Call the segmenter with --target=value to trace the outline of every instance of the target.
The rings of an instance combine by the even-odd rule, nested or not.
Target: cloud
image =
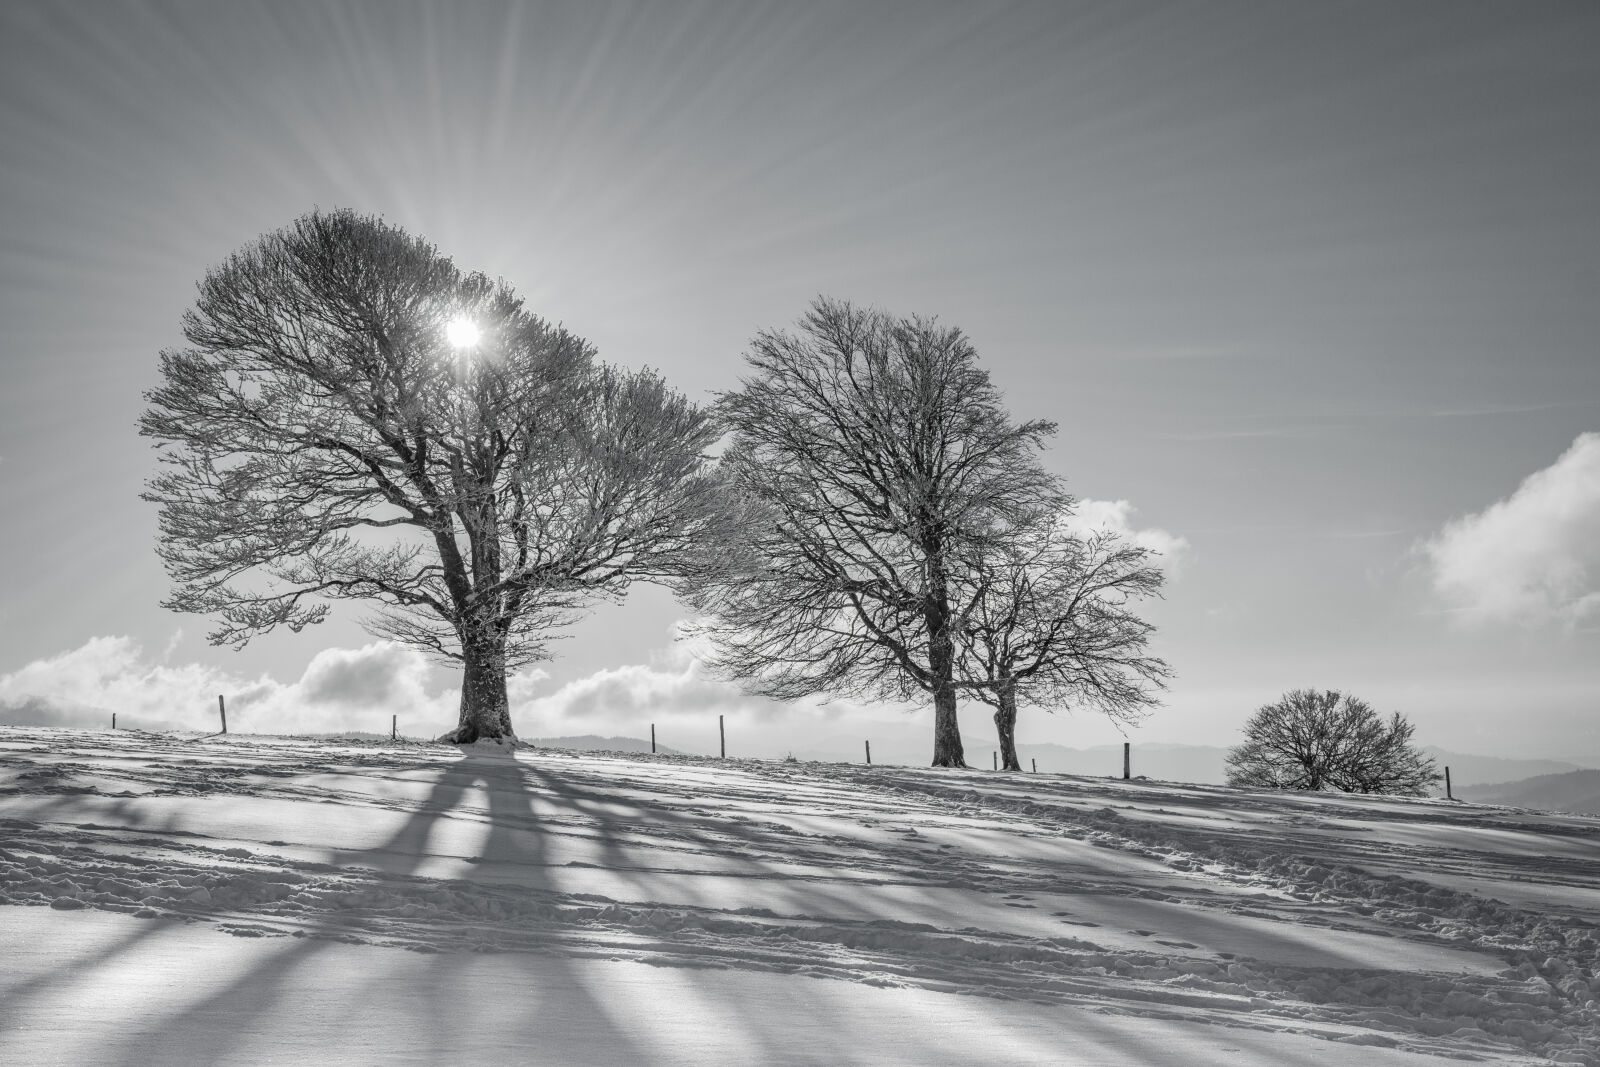
[[[354,648],[328,648],[316,653],[297,680],[286,684],[266,675],[252,679],[201,663],[170,664],[125,635],[89,638],[81,647],[36,661],[0,677],[0,723],[73,727],[109,727],[114,711],[120,728],[216,730],[218,693],[226,696],[230,730],[291,735],[359,730],[386,734],[392,714],[399,717],[401,730],[413,736],[437,736],[455,723],[459,697],[457,674],[445,671],[431,693],[429,663],[419,651],[385,640]],[[771,723],[797,711],[802,718],[835,716],[839,710],[802,703],[792,706],[744,694],[739,688],[708,676],[687,641],[652,654],[648,662],[603,669],[549,691],[547,671],[533,667],[510,675],[508,691],[516,728],[529,737],[582,733],[647,735],[649,723],[694,721],[714,727],[717,713]]]
[[[437,736],[455,724],[459,676],[445,672],[430,693],[426,660],[416,651],[389,642],[321,650],[294,682],[284,683],[265,675],[252,679],[205,664],[166,664],[127,636],[101,636],[70,651],[35,661],[0,678],[0,724],[108,728],[114,711],[122,728],[213,731],[217,728],[216,695],[225,693],[231,731],[282,734],[333,733],[352,729],[386,734],[393,713],[408,736]],[[528,739],[590,734],[645,739],[656,724],[662,744],[683,751],[713,754],[721,749],[718,715],[725,717],[729,755],[860,760],[868,740],[876,762],[925,763],[931,753],[930,706],[926,697],[904,705],[809,699],[785,703],[752,696],[707,674],[693,642],[681,641],[649,655],[648,661],[603,669],[553,688],[545,670],[526,669],[507,678],[513,721],[519,733]],[[988,707],[965,700],[963,716],[974,760],[992,743]],[[1030,720],[1029,729],[1042,728],[1042,716]]]
[[[0,720],[41,725],[82,726],[108,726],[113,711],[121,716],[121,726],[145,722],[158,729],[189,722],[195,716],[188,710],[209,698],[213,712],[216,693],[229,689],[221,672],[195,664],[172,666],[148,661],[139,645],[128,637],[94,637],[78,648],[32,662],[11,673],[0,675]]]
[[[529,720],[540,723],[540,731],[546,734],[576,730],[592,733],[601,726],[611,730],[626,730],[666,718],[699,717],[719,713],[748,713],[763,719],[782,717],[791,706],[746,694],[737,687],[708,675],[699,661],[678,651],[652,657],[652,662],[601,669],[543,696],[533,697],[530,685],[519,676],[509,681],[513,707],[526,707]]]
[[[0,724],[108,728],[114,711],[121,729],[216,731],[218,725],[216,696],[226,695],[230,731],[243,733],[298,734],[361,731],[387,734],[391,715],[398,715],[402,734],[435,737],[455,725],[460,677],[451,671],[432,678],[439,690],[430,692],[428,663],[420,652],[384,640],[356,648],[328,648],[316,653],[296,681],[285,683],[266,675],[252,678],[198,663],[170,664],[128,636],[100,636],[75,649],[35,661],[0,678]],[[928,705],[924,699],[907,706],[808,699],[785,703],[751,695],[708,674],[692,641],[680,641],[650,654],[646,662],[609,667],[553,687],[546,671],[531,667],[507,677],[512,716],[518,733],[529,739],[591,734],[649,738],[651,724],[658,726],[663,744],[685,751],[714,754],[721,746],[717,717],[724,716],[729,754],[780,757],[789,751],[820,758],[856,758],[862,737],[872,740],[875,758],[916,762],[926,759]],[[968,711],[986,726],[988,710],[969,704]]]
[[[650,655],[649,662],[602,669],[539,696],[537,684],[515,677],[507,682],[518,732],[527,739],[588,735],[648,738],[655,726],[661,743],[681,751],[716,754],[723,741],[718,719],[724,717],[728,754],[777,758],[793,752],[804,758],[861,759],[863,738],[871,740],[875,759],[923,762],[931,751],[926,700],[907,706],[803,699],[785,703],[745,693],[738,687],[710,676],[687,641]],[[987,721],[988,709],[978,709],[979,720]]]
[[[1452,519],[1434,536],[1418,545],[1428,562],[1435,591],[1458,607],[1462,616],[1471,621],[1507,621],[1530,624],[1555,622],[1573,626],[1600,615],[1600,433],[1582,433],[1554,464],[1527,477],[1512,495],[1477,513]]]
[[[107,725],[108,719],[98,711],[94,712],[95,722],[91,724],[72,711],[36,697],[23,697],[14,702],[0,700],[0,723],[15,726],[71,727],[89,725]]]
[[[1185,538],[1156,527],[1134,528],[1131,520],[1137,509],[1127,500],[1106,500],[1080,499],[1067,525],[1074,534],[1085,535],[1098,532],[1108,532],[1160,556],[1169,576],[1174,576],[1188,558],[1191,547]]]
[[[0,677],[0,722],[36,725],[108,727],[114,711],[122,728],[211,730],[217,727],[216,695],[226,696],[231,729],[267,733],[336,732],[346,730],[388,731],[390,715],[397,715],[410,733],[441,732],[454,720],[453,695],[427,693],[428,668],[422,653],[388,642],[376,642],[357,649],[326,649],[314,656],[297,682],[285,684],[265,675],[253,680],[198,663],[172,664],[148,657],[139,643],[126,636],[94,636],[78,648],[32,662]]]
[[[427,662],[413,650],[391,643],[379,643],[358,649],[328,649],[318,653],[307,667],[298,685],[301,697],[311,704],[370,708],[382,708],[407,702],[423,690],[427,672]]]

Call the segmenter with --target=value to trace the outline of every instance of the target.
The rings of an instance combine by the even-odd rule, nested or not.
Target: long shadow
[[[707,872],[716,876],[796,880],[793,872],[779,872],[778,863],[855,871],[866,861],[871,868],[883,867],[884,843],[831,838],[824,842],[809,841],[804,835],[774,830],[743,820],[683,811],[655,798],[630,798],[625,804],[639,813],[631,819],[622,819],[612,812],[621,803],[615,795],[580,783],[577,775],[558,773],[530,766],[525,772],[555,801],[590,818],[597,830],[595,838],[608,869],[637,869],[623,852],[626,838],[647,834],[652,842],[662,838],[683,843],[692,851],[725,861],[732,858],[744,871],[725,869]],[[920,884],[924,879],[908,878],[906,884]],[[661,789],[652,782],[651,791],[659,796]]]
[[[787,838],[743,823],[685,811],[664,800],[628,795],[630,785],[655,792],[657,782],[623,783],[621,794],[599,791],[582,767],[551,766],[498,756],[452,756],[432,773],[427,793],[388,838],[374,848],[342,851],[334,856],[342,866],[376,868],[397,884],[417,876],[422,866],[443,853],[429,846],[447,820],[465,820],[485,826],[474,855],[485,877],[463,878],[476,886],[556,900],[567,896],[557,874],[557,843],[578,836],[590,842],[599,863],[642,887],[653,868],[639,865],[638,852],[653,840],[668,838],[719,860],[736,851],[748,877],[769,879],[776,892],[789,876],[774,860],[855,869],[884,860],[864,842],[828,853],[798,837]],[[96,1061],[127,1064],[224,1061],[272,1025],[292,1024],[282,1009],[313,978],[312,967],[337,940],[372,932],[372,916],[353,905],[342,912],[312,912],[301,937],[266,955],[241,973],[180,1008],[139,1021],[140,1030],[117,1041]],[[595,1040],[615,1062],[651,1063],[657,1050],[641,1045],[624,1022],[637,1005],[618,1004],[593,992],[597,964],[581,964],[565,954],[557,928],[555,937],[539,943],[539,976],[558,988],[562,1010],[589,1021]],[[461,1043],[473,1035],[463,1032],[463,996],[483,993],[460,988],[471,957],[448,951],[419,963],[407,956],[408,968],[423,967],[415,1013],[428,1019],[437,1038],[429,1052],[433,1062],[450,1062]],[[466,917],[434,916],[427,932],[455,949],[487,943],[482,935],[496,927]],[[740,1035],[752,1062],[781,1062],[787,1058],[761,1020],[744,1020]],[[368,948],[370,977],[364,988],[378,990],[393,958]],[[520,1033],[538,1034],[531,1010],[509,1002],[504,1009]],[[711,988],[691,971],[673,971],[685,989]],[[123,953],[150,936],[142,931],[139,939],[106,952]],[[337,1001],[351,1004],[356,990],[339,989]],[[813,883],[808,899],[817,903],[823,892]],[[693,802],[694,791],[687,787],[674,794]],[[582,833],[574,836],[572,816],[581,817]],[[755,966],[730,957],[732,967]]]
[[[871,843],[834,838],[818,841],[739,820],[682,810],[661,797],[663,787],[655,781],[641,787],[652,795],[622,799],[584,784],[582,772],[562,773],[533,766],[525,770],[554,804],[585,815],[593,828],[594,865],[631,889],[634,904],[663,903],[653,898],[651,878],[662,874],[739,881],[758,892],[745,891],[743,906],[767,909],[781,916],[849,915],[858,911],[866,870],[871,882],[925,889],[945,884],[944,872],[929,874],[924,853],[879,841]],[[674,869],[637,854],[645,849],[662,852],[665,848],[712,859],[706,869]],[[665,902],[723,913],[739,911],[740,905],[703,897]],[[677,794],[687,803],[696,798],[687,787]],[[624,818],[614,813],[620,805],[632,812]],[[645,838],[636,848],[628,842]]]
[[[27,980],[13,984],[0,983],[0,1035],[12,1032],[24,1014],[25,1007],[32,1001],[48,995],[55,990],[137,951],[163,929],[166,924],[156,921],[145,921],[142,925],[119,937],[111,943],[64,963],[57,961],[48,969]]]
[[[663,827],[714,854],[726,853],[727,841],[705,831],[701,822],[664,804],[637,797],[622,800],[575,783],[576,774],[564,774],[535,764],[505,761],[498,765],[489,792],[491,831],[483,852],[484,860],[525,871],[540,889],[552,889],[548,836],[540,832],[534,799],[587,816],[594,829],[592,838],[600,851],[599,865],[613,871],[629,869],[627,837]],[[749,1020],[726,1015],[716,1020],[721,1027],[736,1031],[742,1062],[772,1064],[791,1062],[793,1050],[777,1045],[763,1029]],[[654,1062],[661,1053],[630,1042],[618,1048],[607,1048],[608,1063],[641,1064]],[[675,977],[693,988],[699,971],[673,967]],[[747,858],[746,863],[761,877],[775,876],[770,864]],[[619,805],[639,812],[639,819],[632,824],[614,814]],[[598,1006],[603,1010],[616,1011],[618,1006]],[[613,1027],[614,1037],[622,1032]]]
[[[684,842],[699,853],[725,857],[730,853],[729,841],[707,831],[703,821],[658,800],[641,797],[621,798],[578,783],[578,774],[557,772],[534,765],[522,765],[522,774],[552,806],[572,812],[592,827],[592,833],[584,834],[598,852],[596,864],[637,888],[645,886],[648,875],[660,869],[640,864],[629,843],[642,837],[651,842],[664,839]],[[774,873],[771,864],[756,858],[751,852],[763,843],[748,833],[741,835],[736,823],[728,823],[721,828],[731,837],[743,836],[745,848],[737,852],[737,860],[750,876],[769,877]],[[626,817],[616,814],[619,807],[631,808],[635,814]],[[641,842],[638,848],[652,847]]]
[[[304,969],[331,945],[361,927],[359,911],[319,916],[297,941],[180,1010],[154,1021],[151,1027],[110,1049],[103,1063],[220,1062],[277,1010],[288,992],[300,986]],[[482,862],[517,865],[521,885],[533,893],[555,895],[527,780],[516,761],[502,757],[454,757],[438,774],[428,796],[385,843],[364,853],[340,853],[345,866],[370,865],[397,877],[411,875],[427,858],[427,842],[440,820],[461,813],[468,795],[480,786],[487,795],[488,832],[477,858]],[[620,1052],[620,1062],[648,1062],[649,1056],[613,1021],[614,1009],[593,997],[567,957],[558,952],[545,956],[545,969],[554,968],[565,1008],[593,1020],[607,1048]],[[456,969],[447,952],[429,959],[428,970],[438,978],[417,984],[428,991],[426,1002],[415,1007],[434,1021],[435,1033],[447,1033],[460,1012],[459,997],[476,994],[452,988],[449,971]],[[451,1062],[453,1049],[441,1041],[432,1061]],[[371,959],[375,978],[381,975],[386,959],[375,952]],[[515,1017],[518,1005],[507,1003],[504,1012]],[[535,828],[534,832],[514,832],[515,824]]]
[[[41,792],[29,794],[28,819],[0,820],[0,848],[52,857],[53,861],[74,863],[97,853],[84,845],[101,841],[98,831],[126,831],[134,842],[146,837],[157,839],[176,830],[174,818],[152,821],[136,808],[133,799],[94,792]],[[28,1003],[138,949],[162,929],[163,924],[152,920],[93,952],[56,965],[30,979],[3,986],[4,996],[0,1001],[0,1035],[10,1031]],[[106,823],[80,823],[86,801],[94,801],[92,816]],[[73,828],[64,831],[48,829],[58,824]],[[135,910],[131,905],[113,910],[125,913]],[[81,876],[84,872],[76,867],[72,873]],[[19,903],[10,906],[37,906]]]
[[[986,884],[967,887],[976,892],[1020,891],[1036,897],[1060,897],[1081,893],[1120,898],[1117,908],[1128,916],[1122,920],[1131,929],[1140,925],[1173,923],[1172,904],[1183,903],[1179,933],[1208,942],[1212,948],[1227,947],[1229,930],[1239,925],[1230,908],[1243,905],[1240,896],[1209,893],[1200,888],[1174,889],[1171,870],[1159,864],[1163,889],[1180,894],[1167,902],[1138,900],[1144,891],[1138,881],[1110,881],[1102,871],[1097,885],[1078,885],[1074,863],[1038,858],[1010,865],[1008,874],[1000,874],[1004,859],[990,856],[980,867]],[[1276,917],[1272,928],[1252,922],[1246,934],[1263,958],[1298,961],[1284,966],[1308,966],[1319,951],[1312,930],[1327,927],[1378,937],[1370,924],[1344,921],[1324,907],[1299,900],[1250,901],[1251,908],[1272,910]],[[1066,824],[1124,831],[1142,841],[1142,824],[1132,820],[1106,820],[1096,812],[1064,802],[1040,785],[1030,785],[1012,798],[1036,804],[1030,816],[1049,826],[1062,819]],[[1219,840],[1256,851],[1265,847],[1258,831],[1211,828],[1192,830],[1165,826],[1147,828],[1154,838],[1169,847],[1207,847]],[[910,793],[965,808],[970,787],[960,780],[930,782],[918,775],[896,784]],[[1341,969],[1356,967],[1344,941],[1334,941],[1328,948],[1320,965]],[[1093,940],[1094,932],[1074,929],[1069,933]],[[1001,809],[981,813],[988,817],[1006,814]],[[1151,917],[1141,923],[1138,913],[1147,911]],[[1358,857],[1353,854],[1344,860],[1353,864]],[[881,778],[895,782],[894,772]]]

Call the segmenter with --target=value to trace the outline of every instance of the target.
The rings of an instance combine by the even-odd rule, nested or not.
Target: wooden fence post
[[[650,725],[651,743],[651,753],[656,755],[657,751],[655,727],[653,723]]]
[[[1036,758],[1032,758],[1031,761],[1033,773],[1037,773],[1037,763]]]
[[[392,715],[391,736],[391,740],[397,740],[397,714],[394,715]]]
[[[1131,776],[1131,761],[1130,752],[1131,744],[1125,741],[1123,756],[1123,779],[1128,780]]]
[[[1445,772],[1446,796],[1447,800],[1453,800],[1453,794],[1452,790],[1450,768],[1447,766],[1444,768]]]
[[[226,734],[227,730],[226,714],[224,696],[219,694],[218,698],[219,708],[219,712],[221,720],[221,733]]]
[[[865,740],[865,746],[866,762],[869,766],[872,764],[870,746],[870,740]]]
[[[724,725],[724,716],[719,713],[719,737],[721,758],[726,758],[725,730]]]
[[[992,751],[992,769],[998,770],[998,755],[997,751]]]

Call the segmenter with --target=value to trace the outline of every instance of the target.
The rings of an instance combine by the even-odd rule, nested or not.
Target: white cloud
[[[93,637],[79,648],[32,662],[11,673],[0,675],[0,720],[49,725],[109,725],[113,710],[120,715],[120,725],[188,723],[195,716],[189,709],[205,701],[209,693],[211,721],[215,721],[215,693],[238,689],[218,671],[195,664],[171,666],[149,662],[138,644],[127,637]]]
[[[328,648],[315,655],[297,680],[286,684],[265,675],[251,679],[209,665],[164,663],[127,636],[94,637],[80,647],[0,675],[0,724],[106,728],[116,711],[119,728],[213,730],[217,728],[216,695],[226,694],[231,731],[284,734],[388,730],[390,714],[398,714],[402,734],[436,737],[455,724],[459,676],[447,671],[433,679],[439,691],[429,692],[427,663],[420,653],[386,641],[357,648]],[[859,760],[869,740],[875,761],[924,765],[932,754],[930,706],[926,697],[905,705],[806,700],[783,703],[747,694],[706,674],[692,642],[679,641],[650,655],[647,662],[607,668],[551,689],[547,672],[533,667],[507,678],[513,721],[520,735],[528,739],[589,734],[647,739],[654,723],[663,746],[710,755],[719,751],[718,715],[725,716],[729,755]],[[962,716],[971,760],[978,765],[994,741],[988,707],[964,700]],[[1029,716],[1024,736],[1041,739],[1058,726],[1078,738],[1086,724],[1065,716]]]
[[[1157,527],[1134,528],[1132,518],[1137,510],[1128,500],[1108,500],[1080,499],[1067,525],[1072,532],[1081,535],[1103,532],[1112,533],[1133,544],[1149,550],[1159,556],[1169,575],[1174,576],[1188,557],[1190,546],[1186,539]]]
[[[428,668],[425,659],[414,650],[393,643],[381,642],[356,649],[327,649],[318,653],[308,665],[297,686],[300,698],[313,705],[358,708],[381,708],[410,703],[423,692]]]
[[[265,675],[252,680],[196,663],[174,665],[150,658],[136,641],[126,636],[93,637],[79,648],[32,662],[0,677],[0,722],[68,726],[108,726],[114,711],[122,728],[213,730],[218,726],[216,696],[226,696],[231,729],[267,733],[334,732],[344,730],[388,731],[390,715],[399,715],[402,728],[413,733],[442,732],[454,720],[454,697],[426,692],[427,665],[421,653],[385,641],[355,649],[325,649],[313,658],[298,681],[287,685]]]
[[[399,715],[401,732],[413,736],[437,736],[455,724],[459,676],[447,671],[432,679],[439,691],[430,693],[427,662],[419,652],[386,641],[355,648],[328,648],[316,654],[296,681],[287,684],[265,675],[253,679],[198,663],[168,664],[127,636],[94,637],[78,648],[33,662],[0,678],[0,724],[107,728],[115,711],[120,728],[215,731],[218,727],[216,696],[226,695],[230,731],[277,734],[330,733],[348,730],[387,733],[391,714]],[[871,740],[876,761],[922,763],[930,754],[929,702],[920,699],[906,706],[809,699],[785,703],[751,695],[706,673],[692,642],[677,642],[638,663],[606,668],[551,689],[546,671],[531,667],[507,678],[512,715],[518,733],[529,739],[590,734],[647,738],[654,723],[664,746],[708,755],[719,751],[718,715],[725,716],[729,754],[778,758],[791,751],[805,758],[860,759],[862,739]],[[968,701],[965,713],[977,752],[989,743],[989,709]]]
[[[862,705],[846,700],[824,703],[818,698],[782,702],[744,693],[739,687],[711,677],[684,642],[650,655],[649,662],[602,669],[541,696],[535,695],[536,685],[514,677],[509,684],[514,719],[520,734],[528,739],[588,735],[648,738],[654,725],[661,744],[682,751],[714,754],[720,750],[719,715],[725,719],[728,754],[779,758],[791,752],[803,758],[861,759],[863,739],[871,740],[875,759],[917,763],[927,760],[931,744],[927,701],[916,701],[908,708],[892,704]],[[987,728],[988,710],[978,707],[979,731]]]
[[[788,705],[747,694],[737,687],[707,675],[699,661],[680,652],[669,652],[646,663],[607,668],[571,682],[544,696],[533,697],[532,686],[519,677],[509,682],[513,707],[526,709],[525,718],[545,735],[615,731],[632,732],[652,721],[675,718],[702,718],[715,713],[748,713],[765,720],[784,715]]]
[[[1455,518],[1419,547],[1429,561],[1434,589],[1459,607],[1463,616],[1474,621],[1496,620],[1574,625],[1600,615],[1600,433],[1583,433],[1554,464],[1527,477],[1512,495],[1477,513]]]
[[[296,682],[284,683],[265,675],[252,679],[198,663],[170,664],[127,636],[93,637],[78,648],[35,661],[0,677],[0,724],[108,727],[115,711],[120,728],[217,730],[217,694],[226,696],[230,729],[236,732],[321,733],[355,730],[384,733],[396,714],[402,731],[414,736],[438,735],[455,723],[459,698],[457,674],[443,671],[438,692],[429,692],[429,664],[420,652],[391,642],[374,642],[358,648],[327,648],[315,654]],[[716,715],[766,722],[789,717],[791,706],[744,694],[739,688],[708,676],[688,643],[680,642],[650,655],[649,662],[603,669],[549,691],[547,671],[531,667],[508,677],[508,694],[517,731],[530,737],[588,734],[647,736],[650,722],[709,725],[714,734]],[[794,708],[807,721],[835,716],[839,710],[801,703]]]

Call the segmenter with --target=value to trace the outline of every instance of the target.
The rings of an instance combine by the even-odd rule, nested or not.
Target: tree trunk
[[[460,703],[460,718],[457,728],[442,739],[459,744],[470,744],[479,740],[516,740],[510,721],[505,668],[504,639],[496,633],[480,633],[463,641],[464,669]]]
[[[934,751],[932,766],[941,767],[966,767],[963,745],[958,725],[956,694],[953,686],[945,686],[935,690],[934,695],[935,710]]]
[[[937,623],[930,617],[929,667],[934,681],[933,692],[935,714],[933,767],[966,767],[957,714],[957,696],[953,681],[954,661],[954,647],[947,626],[948,606],[940,604],[943,611],[929,611],[930,616],[937,615]]]
[[[1002,769],[1020,771],[1020,764],[1015,745],[1015,728],[1017,712],[1014,683],[1002,682],[997,690],[998,707],[994,715],[999,740]]]

